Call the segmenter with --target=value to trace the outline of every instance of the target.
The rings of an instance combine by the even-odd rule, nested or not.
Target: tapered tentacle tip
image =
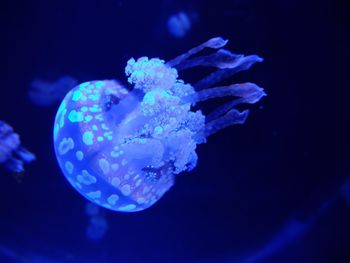
[[[36,160],[36,156],[23,147],[19,147],[15,152],[16,154],[23,162],[28,163],[29,163]]]
[[[263,62],[264,60],[265,59],[257,55],[255,55],[256,59],[256,62]]]
[[[255,86],[255,92],[260,94],[261,97],[266,96],[267,96],[267,94],[264,89],[265,88],[263,88],[259,86],[254,83],[253,83]]]
[[[258,99],[260,99],[265,96],[267,96],[267,94],[264,89],[265,88],[262,88],[258,86],[258,93],[260,94],[260,98]]]
[[[24,171],[24,167],[23,169],[24,164],[23,161],[13,158],[11,159],[10,159],[6,162],[4,164],[5,167],[10,171],[14,173],[23,173]]]
[[[222,47],[226,45],[228,41],[229,40],[226,40],[220,37],[214,37],[207,41],[207,44],[209,47],[217,49]]]
[[[234,125],[246,123],[245,122],[249,114],[249,110],[245,110],[241,112],[234,108],[232,108],[232,109],[222,116],[219,117],[211,121],[206,123],[204,133],[205,137],[208,137],[229,126]]]
[[[265,60],[261,57],[257,55],[251,55],[246,57],[249,58],[250,61],[254,63],[251,64],[255,63],[259,63],[264,61]]]
[[[244,124],[249,114],[249,110],[247,109],[241,112],[235,109],[231,109],[227,114],[227,115],[231,121],[232,124]]]
[[[255,83],[248,82],[246,83],[239,84],[238,83],[238,87],[242,90],[239,91],[239,95],[242,99],[242,102],[240,103],[245,103],[254,104],[259,101],[262,97],[267,96],[267,95],[264,90],[264,89],[255,84]],[[233,86],[237,86],[237,85],[233,85]]]
[[[264,89],[256,85],[255,90],[255,92],[252,92],[251,95],[246,98],[246,102],[252,104],[254,104],[261,100],[264,96],[268,96],[267,95],[264,90]]]

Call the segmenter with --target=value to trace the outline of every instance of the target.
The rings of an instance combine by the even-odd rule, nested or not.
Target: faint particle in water
[[[142,57],[136,60],[132,58],[128,61],[125,70],[129,82],[134,88],[130,91],[115,80],[89,81],[78,85],[65,96],[57,112],[54,127],[54,145],[57,159],[63,173],[75,189],[93,203],[115,211],[132,212],[144,210],[156,203],[174,184],[176,176],[182,172],[192,170],[197,164],[196,146],[206,142],[207,137],[229,126],[244,123],[248,115],[248,110],[239,111],[235,107],[240,104],[254,104],[267,94],[255,84],[249,82],[224,86],[216,85],[239,71],[250,69],[252,65],[263,60],[259,56],[235,54],[223,48],[228,42],[218,37],[210,40],[167,62],[157,58]],[[214,72],[201,79],[194,84],[185,83],[179,76],[182,71],[201,66],[216,68]],[[192,108],[198,103],[219,97],[232,97],[232,100],[206,115]],[[201,56],[195,55],[206,48],[215,50],[212,54]],[[67,169],[67,162],[71,163]]]
[[[68,76],[63,76],[54,81],[50,81],[41,79],[35,79],[31,82],[28,94],[30,100],[35,104],[39,106],[50,106],[57,102],[61,101],[67,92],[78,84],[78,81],[72,77]]]
[[[0,120],[0,164],[4,166],[12,172],[17,173],[24,173],[24,167],[23,167],[25,163],[29,163],[35,160],[35,155],[30,152],[25,148],[21,144],[20,138],[18,134],[14,132],[13,128],[5,122]]]

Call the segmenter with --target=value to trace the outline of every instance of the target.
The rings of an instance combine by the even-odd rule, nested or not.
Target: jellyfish
[[[70,76],[63,76],[54,81],[50,81],[39,79],[35,79],[31,82],[29,91],[28,95],[30,100],[35,104],[39,106],[50,106],[53,104],[62,100],[68,91],[69,91],[73,88],[78,84],[77,80]]]
[[[99,80],[82,83],[70,91],[63,100],[56,114],[53,133],[55,151],[59,166],[71,185],[81,194],[92,202],[109,209],[122,212],[133,212],[145,210],[157,202],[174,184],[176,176],[185,171],[191,171],[197,163],[196,145],[205,143],[208,137],[229,126],[244,123],[248,115],[248,110],[239,111],[235,107],[240,104],[254,104],[266,95],[261,87],[249,82],[224,86],[216,85],[239,71],[249,69],[254,63],[263,61],[259,56],[235,54],[223,48],[228,41],[218,37],[210,40],[167,62],[158,58],[142,57],[136,60],[132,58],[128,61],[125,70],[129,86],[125,86],[115,80]],[[203,66],[214,68],[213,72],[194,83],[190,84],[179,78],[180,71]],[[205,115],[198,109],[193,108],[197,103],[220,97],[233,97],[230,101]],[[200,56],[196,54],[205,49],[214,50],[212,54]]]
[[[108,224],[106,218],[102,215],[98,215],[100,216],[95,216],[90,218],[88,226],[87,226],[85,234],[88,239],[94,241],[98,241],[104,238],[107,232],[108,228]]]
[[[92,217],[97,216],[100,212],[100,206],[99,206],[94,203],[92,203],[88,201],[87,202],[85,205],[85,214],[90,217]]]
[[[14,173],[19,174],[24,172],[24,163],[29,163],[35,160],[35,155],[30,152],[25,148],[21,145],[20,138],[18,134],[14,132],[13,128],[5,122],[0,120],[0,164],[4,165],[7,169]]]
[[[86,214],[89,218],[89,223],[86,228],[85,232],[86,236],[89,240],[96,241],[103,239],[103,238],[107,232],[108,228],[108,224],[106,216],[99,206],[93,203],[89,202],[85,205],[85,212]]]
[[[349,206],[350,204],[350,181],[348,180],[346,181],[342,184],[342,185],[339,190],[340,195]]]
[[[187,12],[182,11],[173,15],[172,15],[168,18],[167,25],[169,33],[176,38],[183,38],[188,32],[190,30],[192,26],[192,22]]]

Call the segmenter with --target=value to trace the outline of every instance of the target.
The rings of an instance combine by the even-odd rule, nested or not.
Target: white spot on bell
[[[132,204],[128,204],[130,205],[123,206],[118,208],[119,212],[120,211],[128,212],[134,210],[136,207],[136,205]]]
[[[77,180],[78,182],[86,185],[90,185],[96,183],[97,181],[96,177],[91,175],[87,170],[82,170],[81,174],[78,174],[77,176]]]
[[[78,151],[77,150],[76,155],[77,160],[81,161],[84,157],[84,153],[82,151]]]
[[[111,182],[112,185],[116,187],[118,187],[119,186],[121,182],[119,178],[118,177],[114,177]]]
[[[115,205],[119,198],[119,196],[115,194],[113,194],[109,196],[107,200],[107,202],[111,205]]]
[[[58,147],[58,151],[60,155],[64,155],[65,154],[69,151],[74,148],[74,142],[72,138],[63,138],[60,143]]]
[[[109,173],[110,169],[110,165],[108,161],[105,159],[100,159],[99,162],[99,166],[102,171],[105,175]]]
[[[121,187],[121,191],[123,195],[128,196],[131,194],[131,189],[130,185],[126,184]]]
[[[119,167],[119,164],[117,163],[115,163],[111,165],[111,169],[114,171],[117,171]]]
[[[66,161],[65,163],[65,167],[66,171],[70,174],[72,174],[74,167],[74,166],[70,161]]]
[[[93,144],[93,140],[94,136],[92,132],[90,131],[86,131],[85,133],[84,131],[83,138],[83,142],[87,145],[91,145]]]
[[[97,199],[101,197],[101,191],[99,190],[91,192],[90,192],[86,194],[89,198],[93,199]]]

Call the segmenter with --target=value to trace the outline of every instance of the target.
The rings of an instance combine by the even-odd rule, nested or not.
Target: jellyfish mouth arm
[[[240,98],[235,100],[234,100],[223,105],[219,107],[213,111],[206,115],[206,123],[208,123],[214,120],[220,118],[218,117],[222,116],[228,112],[232,109],[233,109],[238,105],[244,103],[246,103],[246,98]]]
[[[247,69],[251,66],[253,61],[256,60],[256,62],[261,62],[263,59],[256,55],[245,56],[241,54],[236,54],[229,51],[225,49],[220,49],[213,54],[204,56],[200,56],[192,59],[188,59],[174,67],[179,71],[184,70],[199,66],[214,67],[221,69],[235,68],[239,68],[239,66],[246,65],[241,69]]]
[[[244,70],[248,70],[251,66],[258,62],[263,62],[262,58],[256,55],[250,55],[246,56],[242,54],[235,54],[227,50],[223,49],[227,42],[221,38],[213,38],[170,61],[166,65],[174,68],[178,71],[201,66],[217,68],[214,72],[206,76],[193,85],[195,92],[185,96],[181,97],[181,103],[194,105],[198,102],[204,101],[215,98],[228,96],[237,97],[234,100],[218,108],[209,114],[205,119],[204,136],[207,137],[230,125],[239,124],[243,124],[248,116],[248,110],[241,112],[235,109],[236,105],[246,103],[253,104],[259,101],[266,94],[263,89],[253,83],[249,83],[234,84],[226,86],[214,86],[222,81],[230,77],[236,73]],[[219,49],[212,54],[190,58],[205,48]],[[200,139],[200,134],[197,135]]]
[[[235,84],[228,86],[217,87],[199,91],[186,97],[182,98],[182,102],[187,103],[192,103],[192,105],[198,102],[207,100],[219,97],[230,96],[238,97],[238,98],[218,108],[206,116],[205,132],[205,138],[216,132],[228,126],[236,124],[243,124],[248,114],[248,111],[239,112],[239,111],[233,108],[237,106],[244,103],[253,104],[259,101],[262,97],[266,95],[262,88],[253,83],[249,83]]]
[[[227,44],[228,40],[224,40],[223,38],[219,37],[214,37],[216,38],[212,38],[198,46],[195,47],[191,49],[187,52],[171,60],[166,63],[169,67],[173,67],[178,68],[180,64],[185,62],[189,57],[198,53],[204,49],[207,48],[219,49]]]
[[[248,110],[241,112],[235,109],[236,106],[244,103],[253,104],[259,101],[262,97],[266,95],[262,88],[258,87],[256,84],[247,82],[249,83],[238,84],[234,84],[229,86],[221,87],[217,87],[197,92],[194,94],[186,97],[185,99],[189,100],[193,103],[219,97],[230,96],[234,96],[238,98],[218,108],[206,116],[206,121],[204,131],[205,138],[229,126],[237,124],[243,124],[248,116]]]
[[[221,69],[234,67],[239,58],[243,56],[244,55],[235,54],[230,52],[230,51],[224,49],[220,49],[213,54],[212,54],[204,56],[200,56],[192,59],[188,59],[184,61],[176,66],[174,67],[179,71],[184,70],[199,66],[216,67]]]
[[[203,78],[193,85],[196,90],[200,90],[208,88],[240,71],[247,70],[253,65],[258,62],[262,62],[264,59],[256,55],[251,55],[245,56],[241,54],[235,54],[227,50],[220,48],[226,45],[228,41],[224,40],[218,36],[217,38],[213,38],[202,44],[166,63],[167,66],[176,68],[178,71],[200,66],[214,67],[219,69]],[[189,58],[192,56],[203,50],[205,48],[220,49],[213,54],[205,56],[201,56],[194,58]]]
[[[237,124],[243,124],[248,116],[249,112],[249,110],[244,110],[243,112],[239,112],[239,111],[233,108],[234,109],[229,110],[226,114],[205,124],[204,133],[204,134],[206,138],[223,129],[229,126]]]
[[[263,60],[262,58],[256,55],[252,55],[246,56],[242,55],[238,55],[234,61],[233,60],[232,64],[226,63],[227,67],[225,68],[220,68],[219,65],[223,65],[219,59],[217,62],[218,66],[217,66],[219,69],[200,80],[196,83],[195,82],[194,87],[196,90],[200,90],[208,88],[220,82],[225,79],[230,77],[236,73],[240,71],[247,70],[253,65],[258,62],[262,62]]]
[[[266,95],[262,88],[253,83],[247,82],[248,83],[234,84],[227,86],[216,87],[199,91],[182,98],[181,101],[185,103],[192,103],[193,105],[198,102],[220,97],[232,96],[242,98],[239,100],[235,100],[238,102],[235,104],[246,103],[253,104],[260,100],[264,96]]]

